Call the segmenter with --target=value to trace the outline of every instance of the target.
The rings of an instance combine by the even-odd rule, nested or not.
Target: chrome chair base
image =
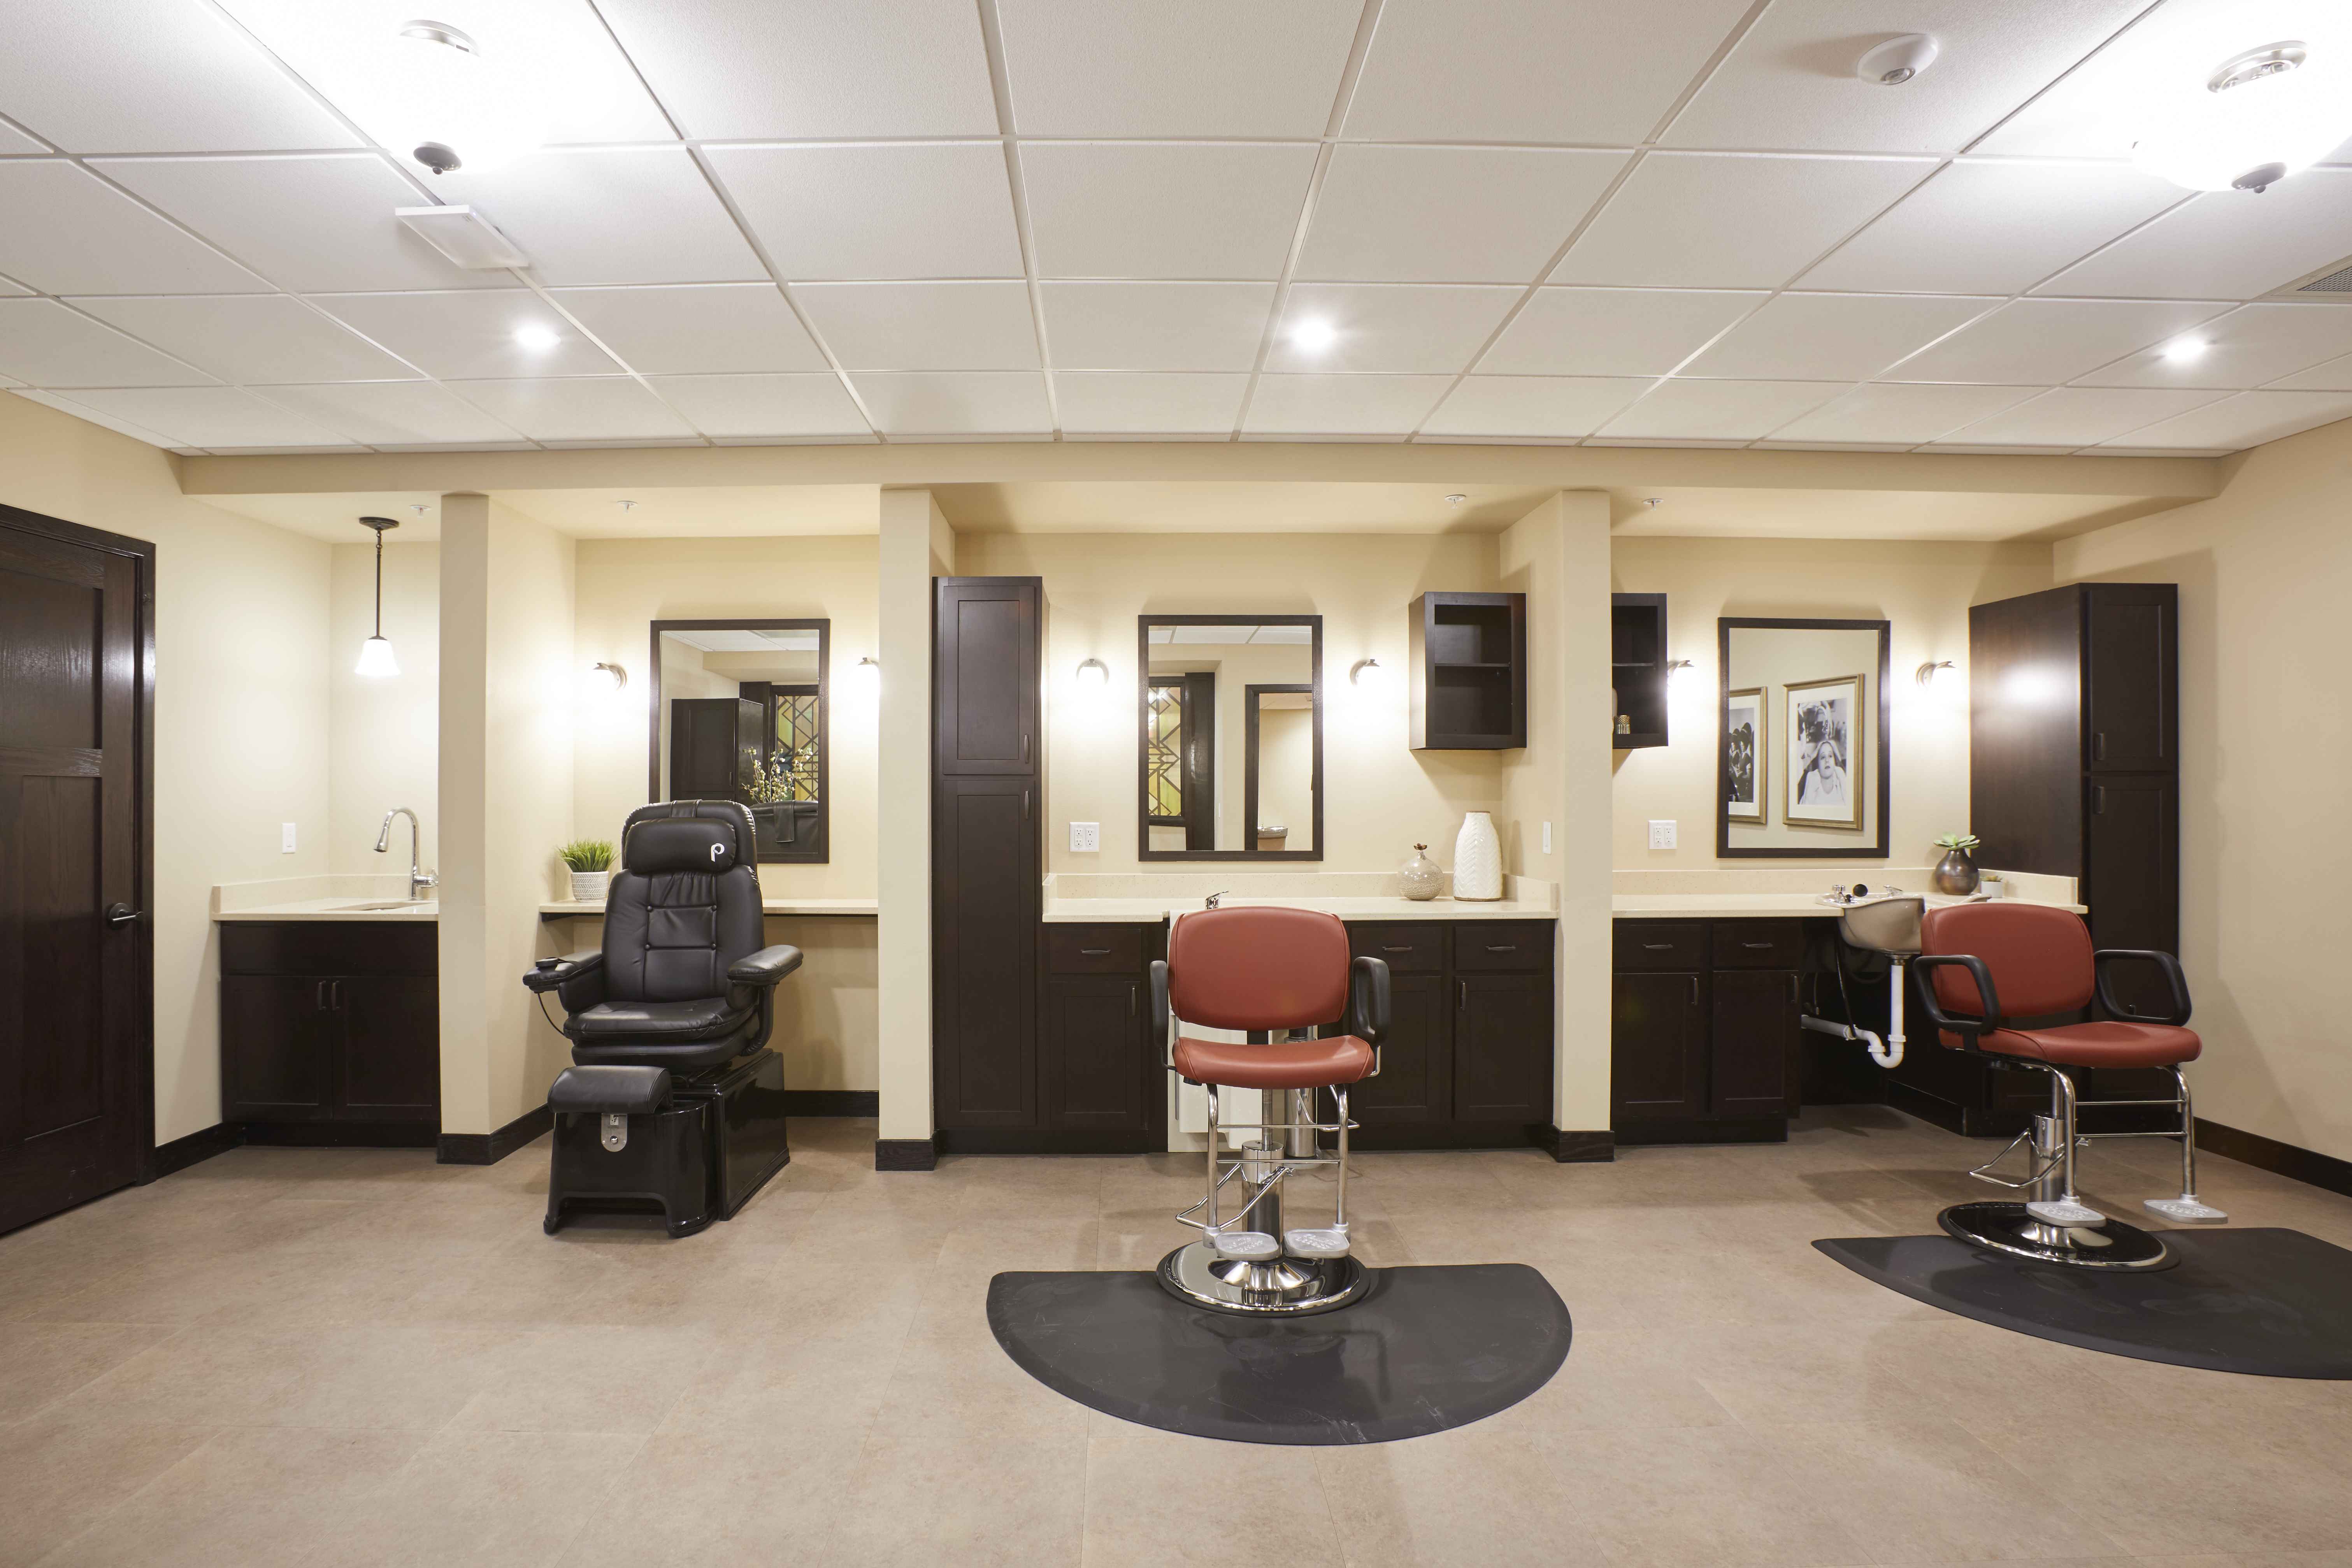
[[[1243,1315],[1266,1317],[1311,1315],[1339,1310],[1358,1300],[1370,1289],[1371,1274],[1353,1257],[1312,1258],[1279,1256],[1259,1262],[1221,1257],[1209,1242],[1190,1243],[1168,1253],[1157,1266],[1156,1278],[1165,1291],[1191,1305]]]
[[[1959,1241],[2035,1261],[2106,1270],[2158,1269],[2172,1266],[2179,1260],[2157,1236],[2110,1217],[2097,1226],[2050,1225],[2031,1215],[2021,1202],[1982,1201],[1956,1205],[1941,1212],[1937,1220],[1945,1232]]]

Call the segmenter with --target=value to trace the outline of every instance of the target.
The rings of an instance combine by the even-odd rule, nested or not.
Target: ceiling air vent
[[[2268,300],[2290,300],[2306,302],[2323,302],[2352,304],[2352,257],[2328,264],[2262,297]]]
[[[2347,265],[2299,286],[2294,291],[2301,293],[2320,293],[2352,294],[2352,265]]]

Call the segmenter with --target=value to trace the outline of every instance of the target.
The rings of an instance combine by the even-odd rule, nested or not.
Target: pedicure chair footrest
[[[781,1058],[764,1048],[717,1068],[682,1075],[646,1066],[574,1066],[562,1071],[549,1093],[554,1125],[546,1233],[554,1234],[573,1213],[658,1207],[671,1237],[690,1235],[718,1219],[730,1218],[788,1160]]]

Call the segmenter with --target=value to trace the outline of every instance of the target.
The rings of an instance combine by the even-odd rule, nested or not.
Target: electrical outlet
[[[1100,848],[1099,823],[1073,821],[1070,825],[1070,849],[1074,852],[1098,852]]]
[[[1648,823],[1648,847],[1654,850],[1677,848],[1677,822],[1672,819],[1651,819]]]
[[[1552,825],[1549,820],[1541,823],[1541,852],[1547,855],[1553,853]]]

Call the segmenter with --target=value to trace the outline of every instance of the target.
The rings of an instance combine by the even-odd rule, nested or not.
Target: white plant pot
[[[1496,900],[1502,897],[1502,875],[1499,840],[1488,812],[1467,812],[1456,839],[1454,871],[1454,897],[1458,900]]]
[[[603,904],[607,897],[610,871],[569,872],[572,899],[575,901]]]

